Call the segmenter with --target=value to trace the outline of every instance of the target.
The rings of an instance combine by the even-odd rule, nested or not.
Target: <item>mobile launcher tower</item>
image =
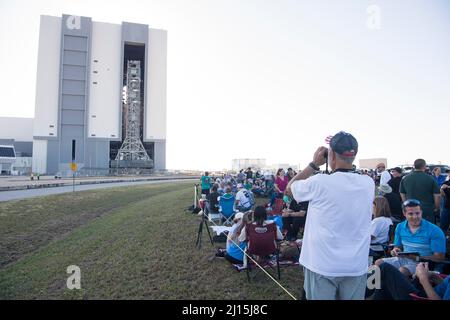
[[[69,167],[72,160],[72,141],[75,140],[75,161],[79,170],[88,174],[106,174],[112,172],[146,172],[166,169],[166,82],[167,32],[163,30],[149,29],[147,25],[124,22],[120,25],[93,21],[87,17],[64,15],[61,18],[41,15],[36,94],[36,106],[33,133],[33,171],[50,174],[60,172],[64,175],[71,172]]]

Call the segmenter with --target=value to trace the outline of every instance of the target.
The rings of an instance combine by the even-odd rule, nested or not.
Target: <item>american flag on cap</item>
[[[329,145],[331,140],[333,137],[333,135],[330,135],[325,138],[325,143]]]

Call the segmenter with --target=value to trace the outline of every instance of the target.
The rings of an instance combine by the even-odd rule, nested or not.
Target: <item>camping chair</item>
[[[223,222],[223,224],[232,224],[232,222],[231,222],[233,218],[235,213],[234,206],[235,201],[235,197],[233,196],[229,198],[225,198],[224,196],[221,196],[219,200],[219,209],[220,217]]]
[[[374,243],[370,245],[371,249],[371,254],[369,255],[373,257],[373,260],[377,260],[377,259],[390,257],[390,252],[393,248],[394,247],[392,243],[393,243],[395,235],[396,224],[391,224],[393,225],[390,225],[388,233],[389,233],[388,240],[389,238],[388,242],[382,243]]]
[[[221,221],[222,216],[221,215],[218,210],[220,209],[218,208],[212,208],[211,204],[212,203],[208,200],[207,199],[205,209],[206,207],[206,213],[210,222],[214,221],[215,220]]]
[[[276,244],[277,234],[277,227],[275,223],[271,223],[263,226],[256,225],[252,223],[248,223],[246,226],[246,232],[247,244],[246,253],[244,256],[244,265],[246,269],[248,282],[250,279],[250,273],[252,268],[257,267],[251,259],[248,259],[247,254],[251,257],[263,268],[268,266],[273,269],[273,265],[271,263],[271,257],[275,256],[277,269],[278,279],[280,279],[280,274],[279,251],[278,244]]]
[[[281,215],[284,207],[284,202],[282,198],[276,198],[272,207],[272,210],[270,211],[270,215]]]

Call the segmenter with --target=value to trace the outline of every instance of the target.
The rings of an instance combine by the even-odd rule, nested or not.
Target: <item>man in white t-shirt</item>
[[[392,177],[390,173],[386,169],[386,165],[383,163],[379,163],[377,166],[377,174],[381,175],[380,176],[380,186],[383,185],[387,185],[389,181],[390,181]]]
[[[236,202],[235,204],[237,209],[242,212],[246,212],[246,211],[250,210],[253,204],[253,197],[251,191],[248,190],[244,188],[243,184],[240,183],[237,185],[238,191],[236,195]]]
[[[299,261],[304,268],[304,288],[307,300],[364,299],[367,279],[370,238],[370,229],[375,188],[373,180],[368,175],[360,175],[354,172],[352,164],[358,151],[358,143],[352,135],[344,132],[338,132],[330,141],[330,149],[319,147],[315,153],[312,162],[303,170],[292,179],[288,185],[288,190],[297,202],[309,201],[309,204],[301,253]],[[311,176],[322,165],[326,163],[326,154],[328,154],[328,161],[333,173],[329,175],[319,174]]]

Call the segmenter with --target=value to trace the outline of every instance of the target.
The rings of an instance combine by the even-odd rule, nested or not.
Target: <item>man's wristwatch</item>
[[[319,167],[312,162],[311,163],[310,161],[309,166],[316,171],[318,171],[321,169]]]

